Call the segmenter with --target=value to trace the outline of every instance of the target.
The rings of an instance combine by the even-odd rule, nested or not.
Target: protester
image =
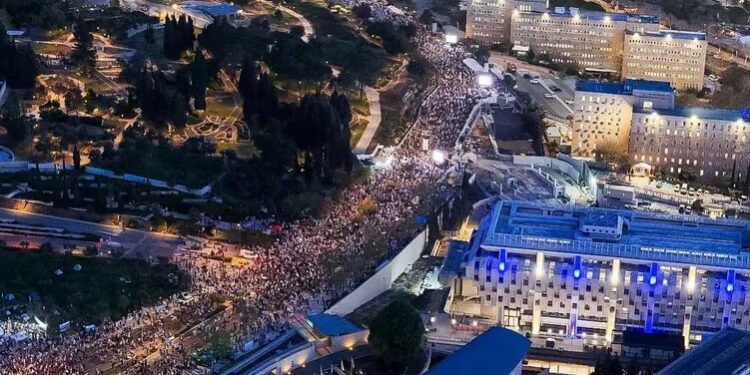
[[[9,339],[0,339],[0,368],[3,374],[14,375],[40,374],[44,375],[95,374],[114,368],[116,373],[177,375],[196,364],[181,347],[180,341],[169,338],[181,327],[195,327],[205,336],[220,330],[229,331],[235,344],[251,340],[261,344],[274,339],[304,314],[322,311],[373,273],[379,262],[391,256],[409,241],[417,231],[416,215],[423,214],[445,197],[447,187],[436,183],[444,171],[433,163],[422,149],[423,140],[428,139],[429,148],[451,152],[469,114],[481,94],[470,71],[461,63],[469,54],[460,46],[447,46],[441,37],[419,27],[415,41],[420,53],[433,65],[440,76],[433,89],[420,106],[418,121],[401,146],[392,152],[392,161],[387,167],[374,169],[366,182],[351,186],[329,203],[319,219],[306,219],[288,223],[273,246],[250,249],[256,256],[248,266],[233,267],[222,262],[200,258],[192,252],[177,252],[173,261],[189,274],[192,282],[189,297],[175,296],[135,312],[118,321],[102,324],[95,333],[68,332],[58,339],[39,335],[17,343]],[[355,0],[348,5],[370,4],[374,18],[399,23],[415,23],[411,16],[392,11],[385,2],[370,0]],[[244,225],[250,228],[267,227],[270,221],[250,217]],[[361,212],[360,203],[366,200],[374,201],[377,206],[374,212]]]

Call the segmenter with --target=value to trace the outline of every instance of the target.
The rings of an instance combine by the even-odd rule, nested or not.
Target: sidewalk
[[[371,87],[367,86],[364,88],[369,106],[369,111],[370,113],[367,119],[368,123],[366,128],[363,132],[353,151],[356,154],[362,154],[366,153],[375,134],[380,125],[382,119],[381,114],[380,95],[378,91]]]

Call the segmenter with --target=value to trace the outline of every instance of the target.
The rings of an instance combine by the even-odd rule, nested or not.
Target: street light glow
[[[490,87],[494,84],[492,76],[488,73],[480,73],[477,77],[477,82],[480,87],[485,88]]]
[[[446,157],[445,153],[439,150],[433,150],[431,154],[431,157],[433,161],[436,165],[441,165],[446,162]]]

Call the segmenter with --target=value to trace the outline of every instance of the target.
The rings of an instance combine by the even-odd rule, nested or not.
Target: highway
[[[93,234],[120,244],[126,249],[125,256],[134,256],[138,253],[144,256],[170,256],[178,245],[183,243],[177,236],[159,233],[136,230],[60,217],[15,210],[0,208],[0,219],[11,219],[23,224],[40,225],[64,229],[72,232]],[[45,237],[31,236],[26,241],[40,241]],[[44,240],[42,242],[62,243],[58,240]],[[10,243],[19,239],[9,236]]]

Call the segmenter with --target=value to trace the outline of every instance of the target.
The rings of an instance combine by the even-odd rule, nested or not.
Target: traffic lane
[[[565,119],[569,114],[567,110],[563,105],[553,98],[545,98],[544,95],[549,93],[542,85],[530,83],[530,79],[523,78],[520,74],[515,74],[516,82],[518,87],[517,90],[528,93],[534,102],[538,104],[547,111],[554,115]]]
[[[142,244],[150,247],[171,246],[176,246],[181,242],[179,237],[172,235],[121,228],[116,226],[95,223],[36,213],[0,208],[0,219],[12,219],[22,224],[43,225],[49,227],[61,228],[73,232],[94,234],[106,239],[110,239],[125,244]]]

